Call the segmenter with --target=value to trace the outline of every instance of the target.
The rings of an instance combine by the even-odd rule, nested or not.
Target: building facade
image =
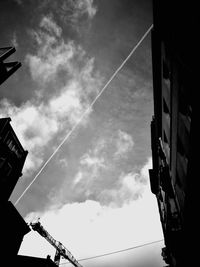
[[[1,47],[0,50],[0,85],[8,79],[17,69],[21,67],[21,63],[19,62],[6,62],[7,58],[16,51],[14,47]]]
[[[19,255],[15,258],[14,262],[16,266],[25,267],[43,267],[57,267],[57,265],[51,260],[49,256],[47,256],[46,260],[45,258],[31,257],[29,256]]]
[[[191,42],[198,24],[194,6],[184,5],[174,1],[153,1],[153,7],[154,27],[152,31],[152,56],[153,78],[154,112],[151,124],[151,138],[152,158],[153,168],[149,170],[151,189],[152,193],[156,195],[165,242],[165,247],[162,251],[163,258],[169,266],[177,267],[182,266],[191,266],[194,259],[194,246],[192,246],[192,241],[195,235],[195,217],[194,208],[196,204],[194,174],[198,173],[197,166],[194,162],[194,120],[194,100],[197,95],[196,89],[198,85],[197,79],[197,75],[195,51],[196,43]]]
[[[0,118],[0,178],[0,183],[2,190],[1,189],[0,199],[4,200],[8,200],[19,178],[22,174],[23,165],[24,165],[26,157],[28,153],[28,152],[24,150],[15,133],[10,123],[11,119],[9,118]]]
[[[3,260],[7,258],[11,261],[17,255],[24,237],[29,231],[30,233],[30,228],[27,224],[14,206],[11,201],[0,202],[0,211],[2,215],[0,220],[1,238],[2,244],[0,253],[1,257]]]
[[[31,266],[52,267],[57,266],[48,256],[46,259],[19,255],[18,254],[24,235],[25,235],[32,230],[30,228],[18,211],[9,199],[19,179],[22,175],[22,171],[28,152],[24,150],[13,129],[10,123],[11,119],[9,118],[0,118],[0,191],[0,207],[1,217],[0,222],[1,244],[1,248],[0,252],[1,262],[6,264],[8,266]],[[16,71],[22,64],[18,62],[4,62],[11,54],[15,52],[15,47],[5,47],[0,49],[0,85]]]
[[[1,190],[0,197],[0,211],[2,215],[1,217],[0,224],[2,242],[1,257],[9,257],[11,260],[18,253],[21,243],[25,234],[27,234],[30,230],[29,226],[26,223],[12,203],[9,199],[18,180],[22,173],[23,166],[28,152],[24,150],[17,137],[10,123],[11,119],[9,118],[0,118],[0,186]]]

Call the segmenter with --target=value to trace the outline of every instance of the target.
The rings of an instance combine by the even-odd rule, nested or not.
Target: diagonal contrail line
[[[104,86],[100,91],[92,102],[79,119],[69,132],[67,134],[60,144],[58,146],[47,160],[42,166],[38,173],[36,174],[34,178],[31,182],[26,188],[14,204],[16,206],[20,200],[28,190],[42,172],[46,166],[51,160],[58,151],[66,141],[71,135],[78,126],[83,119],[91,109],[94,105],[98,99],[102,94],[111,82],[116,76],[118,73],[123,67],[129,59],[139,46],[149,33],[153,27],[153,23],[134,47],[129,54],[122,63],[113,74]]]

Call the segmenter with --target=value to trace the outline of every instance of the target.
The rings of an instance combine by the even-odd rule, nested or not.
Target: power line
[[[134,47],[126,58],[113,74],[104,86],[100,91],[92,102],[80,118],[77,122],[67,134],[60,144],[58,146],[47,160],[42,166],[41,168],[35,176],[33,180],[31,182],[26,188],[14,204],[16,206],[20,200],[28,190],[42,172],[47,165],[55,155],[58,151],[71,135],[78,126],[83,119],[91,109],[94,105],[98,99],[102,94],[111,82],[116,76],[118,73],[123,67],[129,59],[139,46],[149,33],[153,27],[153,23]]]
[[[158,240],[147,243],[140,245],[124,249],[120,250],[107,253],[94,256],[86,258],[80,259],[77,261],[84,261],[97,258],[108,256],[114,254],[116,254],[124,252],[135,249],[149,245],[160,242],[161,242],[165,239],[160,239],[162,240]],[[68,262],[64,263],[59,264],[61,265],[70,263]]]

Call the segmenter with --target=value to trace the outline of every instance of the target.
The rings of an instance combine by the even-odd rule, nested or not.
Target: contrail
[[[116,76],[118,73],[123,67],[129,59],[139,46],[149,33],[153,27],[153,23],[134,47],[126,58],[113,74],[104,86],[100,91],[92,102],[89,106],[76,123],[68,133],[62,141],[51,155],[47,160],[42,166],[41,168],[29,185],[26,188],[14,204],[16,206],[20,200],[28,190],[42,172],[46,166],[51,160],[58,151],[71,135],[78,126],[83,119],[91,109],[94,105],[98,99],[102,94],[111,82]]]

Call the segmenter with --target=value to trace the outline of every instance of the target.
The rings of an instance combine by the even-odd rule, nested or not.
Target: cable
[[[147,243],[140,245],[128,248],[125,249],[112,252],[99,255],[98,255],[91,257],[80,259],[79,258],[78,262],[80,261],[84,261],[88,260],[102,257],[107,256],[114,254],[120,253],[131,250],[135,249],[149,245],[160,242],[161,242],[165,239],[160,239],[162,240],[158,240]],[[70,262],[64,262],[66,263],[61,263],[60,265],[66,264]]]
[[[118,73],[123,67],[135,51],[146,37],[149,33],[153,27],[153,23],[139,41],[119,67],[117,69],[104,86],[100,91],[92,102],[80,118],[77,122],[67,134],[65,137],[55,150],[43,165],[39,171],[31,182],[26,188],[14,204],[16,206],[20,200],[24,195],[27,191],[44,169],[61,147],[67,140],[71,135],[83,119],[94,105],[95,103],[104,91],[115,77]]]

